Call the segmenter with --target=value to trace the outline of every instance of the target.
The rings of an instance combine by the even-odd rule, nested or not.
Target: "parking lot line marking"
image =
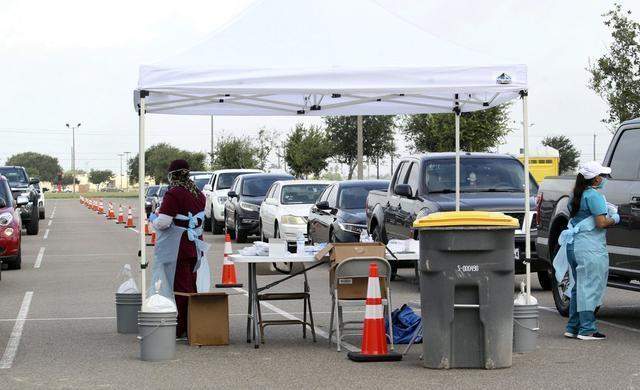
[[[263,306],[276,313],[288,319],[293,320],[301,321],[301,319],[273,305],[267,302],[260,302]],[[352,352],[358,352],[361,350],[353,345],[349,343],[342,341],[341,344],[344,348]],[[323,338],[329,339],[328,333],[317,327],[315,327],[315,334]],[[235,288],[233,289],[243,294],[248,296],[248,292],[241,288]]]
[[[48,222],[48,226],[51,226],[52,222],[51,218]]]
[[[50,229],[46,229],[45,233],[43,237],[43,240],[46,240],[48,237]]]
[[[26,292],[21,305],[17,318],[15,319],[15,323],[9,339],[3,355],[0,361],[0,369],[6,369],[11,368],[17,352],[24,326],[28,313],[33,294],[34,293],[31,291]]]
[[[640,329],[635,328],[624,325],[618,324],[603,320],[599,319],[596,319],[597,322],[600,323],[613,327],[629,331],[636,333],[640,333]],[[540,309],[542,309],[549,312],[557,313],[557,309],[556,308],[540,306]]]
[[[37,256],[36,260],[34,264],[34,268],[36,269],[40,268],[42,260],[44,255],[45,247],[41,247]]]

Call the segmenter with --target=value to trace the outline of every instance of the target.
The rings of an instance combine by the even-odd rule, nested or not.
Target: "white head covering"
[[[583,175],[585,179],[592,179],[599,175],[604,174],[611,174],[611,168],[602,166],[598,161],[592,161],[587,163],[583,164],[579,167],[579,173]]]

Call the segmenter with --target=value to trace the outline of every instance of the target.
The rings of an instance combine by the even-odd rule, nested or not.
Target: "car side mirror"
[[[212,191],[212,186],[210,184],[206,184],[203,188],[204,191]]]
[[[28,197],[21,195],[17,197],[16,202],[17,206],[20,207],[28,204],[29,202],[29,201]]]
[[[331,208],[328,202],[328,201],[324,200],[326,201],[320,201],[316,203],[316,207],[320,210],[330,210]]]
[[[399,196],[403,197],[412,198],[413,196],[413,191],[410,185],[408,184],[399,184],[394,187],[394,193]]]
[[[269,198],[265,199],[265,204],[272,205],[277,205],[277,203],[275,199],[273,198]]]
[[[32,185],[38,184],[41,181],[37,178],[32,178],[29,180],[29,184]]]
[[[42,191],[44,192],[48,192],[49,190],[49,188],[43,188]]]
[[[230,198],[234,198],[238,196],[236,192],[232,190],[233,191],[228,191],[227,195],[229,199]]]

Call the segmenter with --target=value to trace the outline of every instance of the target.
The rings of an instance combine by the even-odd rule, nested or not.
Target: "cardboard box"
[[[199,293],[185,293],[177,292],[174,294],[188,297],[188,340],[190,345],[194,346],[208,346],[229,345],[229,325],[228,294],[223,292]]]
[[[363,300],[367,298],[368,277],[345,277],[338,278],[337,282],[338,298],[341,299],[346,299]],[[380,284],[381,297],[386,299],[386,278],[381,277],[379,278]],[[337,264],[333,264],[330,269],[330,281],[333,281],[335,276],[335,268]]]
[[[327,245],[315,255],[317,261],[321,261],[324,257],[329,256],[330,262],[332,263],[338,263],[345,259],[353,257],[376,257],[385,258],[385,252],[386,248],[384,244],[376,242],[374,243],[363,243],[357,242],[355,243],[331,243]]]

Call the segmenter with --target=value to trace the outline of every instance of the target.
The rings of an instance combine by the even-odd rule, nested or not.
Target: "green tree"
[[[265,170],[268,162],[269,157],[277,142],[278,136],[276,132],[267,130],[266,128],[261,128],[258,133],[258,135],[255,144],[256,156],[258,163],[258,169]]]
[[[226,137],[217,143],[214,153],[213,165],[212,169],[254,169],[260,167],[260,162],[257,157],[258,155],[258,150],[253,144],[250,138]]]
[[[68,171],[62,175],[62,184],[63,186],[72,185],[74,181],[72,172]],[[75,182],[76,184],[80,184],[80,182],[76,177]],[[56,183],[57,185],[57,180]]]
[[[13,155],[6,160],[6,165],[15,166],[23,166],[31,177],[36,177],[44,181],[49,181],[53,183],[62,169],[57,158],[47,155],[34,152],[26,152]]]
[[[577,149],[569,137],[562,135],[556,136],[548,136],[543,139],[542,144],[545,146],[551,147],[559,151],[560,158],[559,167],[560,174],[565,174],[573,172],[579,163],[580,152]]]
[[[630,18],[631,12],[623,10],[620,4],[615,4],[612,10],[602,15],[604,19],[604,25],[611,29],[612,41],[608,51],[587,68],[591,75],[589,86],[608,103],[608,117],[602,121],[610,126],[612,131],[620,122],[640,116],[640,24]]]
[[[346,164],[349,169],[348,179],[351,179],[357,163],[357,116],[336,116],[334,117],[325,117],[326,130],[330,141],[333,146],[333,151],[332,156],[340,163]],[[394,131],[396,125],[394,116],[363,116],[363,156],[377,161],[384,156],[395,152]]]
[[[111,170],[97,170],[91,169],[89,173],[88,178],[89,182],[97,186],[98,191],[100,189],[100,185],[109,180],[115,175]]]
[[[201,152],[192,152],[180,149],[165,143],[159,143],[148,148],[145,154],[145,168],[147,176],[151,176],[156,183],[167,183],[167,170],[170,163],[176,159],[185,159],[189,164],[191,171],[205,170],[205,164],[206,154]],[[129,182],[134,183],[138,181],[138,175],[139,157],[136,155],[128,161]]]
[[[460,142],[461,150],[472,152],[486,152],[502,143],[504,138],[510,131],[508,105],[502,105],[485,110],[462,113],[460,120]],[[411,149],[416,152],[448,152],[455,151],[455,118],[453,113],[448,114],[421,114],[405,116],[402,126],[402,131]]]
[[[285,142],[284,159],[290,170],[296,177],[305,178],[312,174],[317,178],[323,170],[327,167],[328,161],[332,154],[332,148],[325,131],[320,127],[312,125],[307,128],[303,124],[299,123],[289,135]]]

